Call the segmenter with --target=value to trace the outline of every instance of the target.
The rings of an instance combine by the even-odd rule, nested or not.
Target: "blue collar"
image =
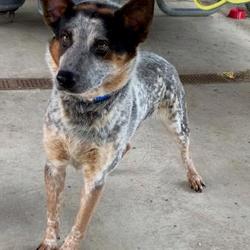
[[[93,102],[96,103],[97,103],[108,100],[111,96],[109,95],[105,95],[103,96],[98,96],[94,98]]]

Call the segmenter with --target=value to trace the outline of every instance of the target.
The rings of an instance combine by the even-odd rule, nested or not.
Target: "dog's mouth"
[[[91,102],[95,100],[96,99],[101,99],[111,95],[111,93],[108,93],[102,86],[102,84],[101,84],[97,87],[85,90],[80,89],[75,87],[67,88],[65,88],[57,84],[56,89],[62,94],[69,95],[82,98],[84,101]]]
[[[72,74],[66,71],[60,70],[57,74],[55,83],[56,85],[56,89],[61,93],[66,95],[70,95],[83,98],[83,99],[87,101],[91,101],[95,99],[96,97],[101,96],[108,95],[110,91],[105,89],[106,82],[105,77],[97,79],[93,82],[94,79],[89,80],[86,82],[80,82],[80,79],[75,78],[71,76]],[[108,76],[107,79],[109,79]]]

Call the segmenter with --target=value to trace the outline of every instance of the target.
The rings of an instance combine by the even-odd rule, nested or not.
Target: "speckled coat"
[[[194,165],[189,153],[189,133],[184,90],[175,68],[163,58],[155,54],[138,50],[137,46],[146,38],[149,25],[153,16],[154,0],[132,0],[122,7],[109,3],[99,4],[92,2],[86,2],[76,7],[68,0],[43,0],[45,21],[51,26],[55,36],[50,42],[48,58],[54,81],[52,93],[45,118],[44,131],[44,144],[47,157],[47,162],[45,168],[45,179],[47,194],[47,226],[44,238],[38,249],[58,249],[57,241],[59,233],[59,211],[66,173],[66,167],[70,164],[83,171],[84,181],[84,186],[79,210],[73,227],[60,249],[79,249],[81,240],[84,236],[87,226],[104,186],[108,174],[118,165],[124,154],[128,151],[131,140],[137,129],[144,120],[154,114],[159,114],[175,136],[180,146],[182,158],[187,171],[187,176],[191,187],[197,191],[202,191],[204,184]]]
[[[155,110],[164,109],[168,110],[168,107],[175,106],[175,109],[171,109],[170,112],[174,119],[177,115],[179,120],[174,125],[179,132],[188,132],[186,121],[185,112],[184,91],[174,67],[162,58],[152,53],[146,52],[140,52],[137,57],[133,72],[128,82],[122,89],[115,93],[108,99],[97,103],[85,102],[76,96],[70,96],[66,94],[60,93],[54,88],[47,111],[45,121],[46,127],[59,134],[61,133],[68,137],[77,137],[77,142],[94,143],[98,146],[100,146],[112,143],[114,152],[112,159],[107,164],[107,166],[103,166],[101,179],[103,183],[106,174],[116,166],[118,161],[122,158],[123,153],[135,132],[143,120],[153,114]],[[77,159],[72,159],[76,163]]]

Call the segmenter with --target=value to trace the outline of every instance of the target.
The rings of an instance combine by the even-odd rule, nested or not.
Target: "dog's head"
[[[71,94],[78,94],[90,100],[99,95],[109,94],[123,87],[126,83],[133,66],[136,50],[139,44],[145,40],[153,16],[154,0],[131,0],[121,8],[113,4],[107,4],[88,1],[76,6],[69,0],[42,0],[45,21],[52,29],[55,35],[50,44],[49,49],[52,68],[55,75],[57,88]]]

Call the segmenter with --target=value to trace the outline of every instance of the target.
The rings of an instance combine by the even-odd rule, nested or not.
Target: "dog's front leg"
[[[56,165],[51,162],[47,162],[45,166],[45,172],[44,170],[46,188],[47,198],[47,226],[44,239],[41,245],[36,250],[54,250],[58,249],[57,246],[57,240],[59,236],[59,211],[61,203],[62,198],[61,198],[64,187],[66,171],[66,166],[62,164],[58,164]]]
[[[98,184],[95,182],[96,178],[91,178],[91,180],[87,178],[85,178],[85,184],[83,189],[82,192],[80,204],[80,208],[76,217],[74,226],[72,228],[70,233],[66,238],[64,243],[60,249],[61,250],[75,250],[79,249],[81,239],[84,237],[87,227],[90,221],[95,208],[101,195],[104,186],[103,182]]]

